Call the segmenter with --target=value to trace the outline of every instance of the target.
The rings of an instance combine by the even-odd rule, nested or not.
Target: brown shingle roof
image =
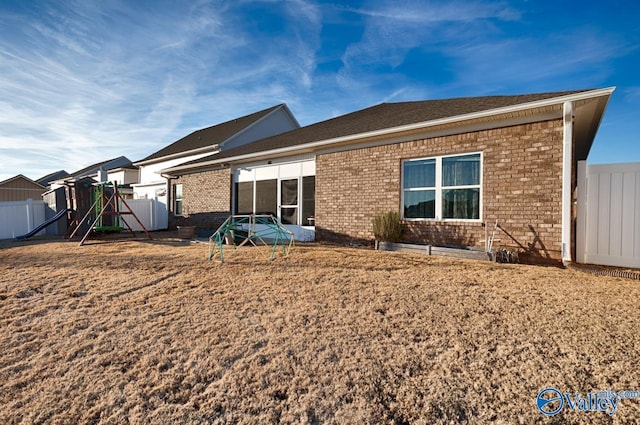
[[[183,164],[186,166],[221,159],[256,153],[341,137],[360,134],[378,130],[425,122],[537,101],[591,90],[580,90],[520,95],[473,97],[391,103],[384,103],[267,138]]]
[[[137,162],[141,162],[161,158],[172,155],[176,155],[184,152],[186,157],[187,152],[202,148],[210,147],[213,149],[218,145],[233,136],[283,105],[281,104],[232,120],[206,128],[195,131],[158,151]]]
[[[54,172],[42,177],[35,181],[39,184],[46,187],[51,182],[62,179],[69,176],[70,174],[64,170],[61,170]]]
[[[70,178],[79,179],[98,172],[98,170],[102,169],[106,171],[117,168],[122,168],[131,166],[131,162],[128,158],[124,156],[119,157],[115,158],[93,164],[75,172],[70,174],[68,177]]]

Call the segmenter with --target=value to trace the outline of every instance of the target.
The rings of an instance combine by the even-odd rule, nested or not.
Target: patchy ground
[[[622,400],[615,414],[564,410],[552,418],[543,417],[534,403],[540,389],[551,386],[567,392],[640,389],[640,284],[636,281],[594,276],[577,271],[321,246],[298,246],[291,256],[270,262],[264,249],[246,248],[231,253],[224,264],[206,261],[207,246],[168,240],[90,243],[82,248],[70,242],[5,243],[0,252],[0,423],[202,424],[213,423],[405,424],[458,423],[601,423],[630,423],[640,416],[640,399]]]

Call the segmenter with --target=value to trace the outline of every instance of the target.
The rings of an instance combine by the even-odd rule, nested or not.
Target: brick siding
[[[563,120],[548,121],[362,149],[318,155],[316,161],[316,236],[318,240],[357,241],[364,243],[373,243],[372,220],[374,213],[400,209],[401,163],[405,159],[477,152],[483,152],[482,220],[487,224],[490,235],[496,220],[503,230],[497,232],[495,246],[517,251],[532,261],[552,259],[557,262],[561,257],[562,159]],[[406,221],[405,241],[450,245],[484,246],[485,230],[483,223],[469,222]]]
[[[172,186],[171,197],[174,195],[173,186],[177,184],[183,184],[183,213],[189,213],[189,224],[196,225],[198,229],[216,230],[230,214],[231,198],[231,177],[229,169],[221,170],[209,171],[185,175],[171,181]],[[186,224],[185,218],[173,216],[173,199],[171,203],[170,227]]]

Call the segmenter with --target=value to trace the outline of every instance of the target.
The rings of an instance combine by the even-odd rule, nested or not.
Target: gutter
[[[208,146],[187,151],[185,151],[160,157],[147,160],[142,160],[131,164],[138,166],[148,165],[154,163],[161,162],[173,159],[192,155],[205,152],[210,150],[215,151],[219,151],[220,144],[214,144]]]
[[[458,122],[489,117],[491,116],[517,112],[529,109],[540,108],[603,96],[610,96],[616,87],[593,90],[526,103],[450,117],[429,121],[388,128],[352,135],[343,136],[304,144],[257,152],[198,163],[196,168],[267,156],[274,156],[296,152],[302,153],[310,151],[329,145],[353,141],[366,138],[373,138],[397,133],[410,131]],[[193,168],[193,166],[178,166],[173,167],[162,170],[163,173],[168,173]]]

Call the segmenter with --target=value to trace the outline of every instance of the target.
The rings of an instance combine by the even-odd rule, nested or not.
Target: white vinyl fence
[[[582,160],[578,165],[578,209],[576,236],[576,260],[581,263],[595,264],[635,268],[640,268],[640,163],[601,165],[588,165]]]
[[[26,234],[45,221],[45,203],[40,200],[35,201],[30,199],[25,201],[20,201],[0,202],[0,239],[12,239],[18,236]],[[43,230],[36,236],[44,235],[47,230]]]
[[[157,230],[166,228],[166,217],[163,221],[161,210],[157,201],[150,199],[130,199],[125,202],[134,212],[136,216],[148,231]],[[124,215],[122,216],[134,231],[142,231],[142,227],[138,223],[132,215]],[[125,212],[129,210],[124,205],[120,205],[120,210]]]

